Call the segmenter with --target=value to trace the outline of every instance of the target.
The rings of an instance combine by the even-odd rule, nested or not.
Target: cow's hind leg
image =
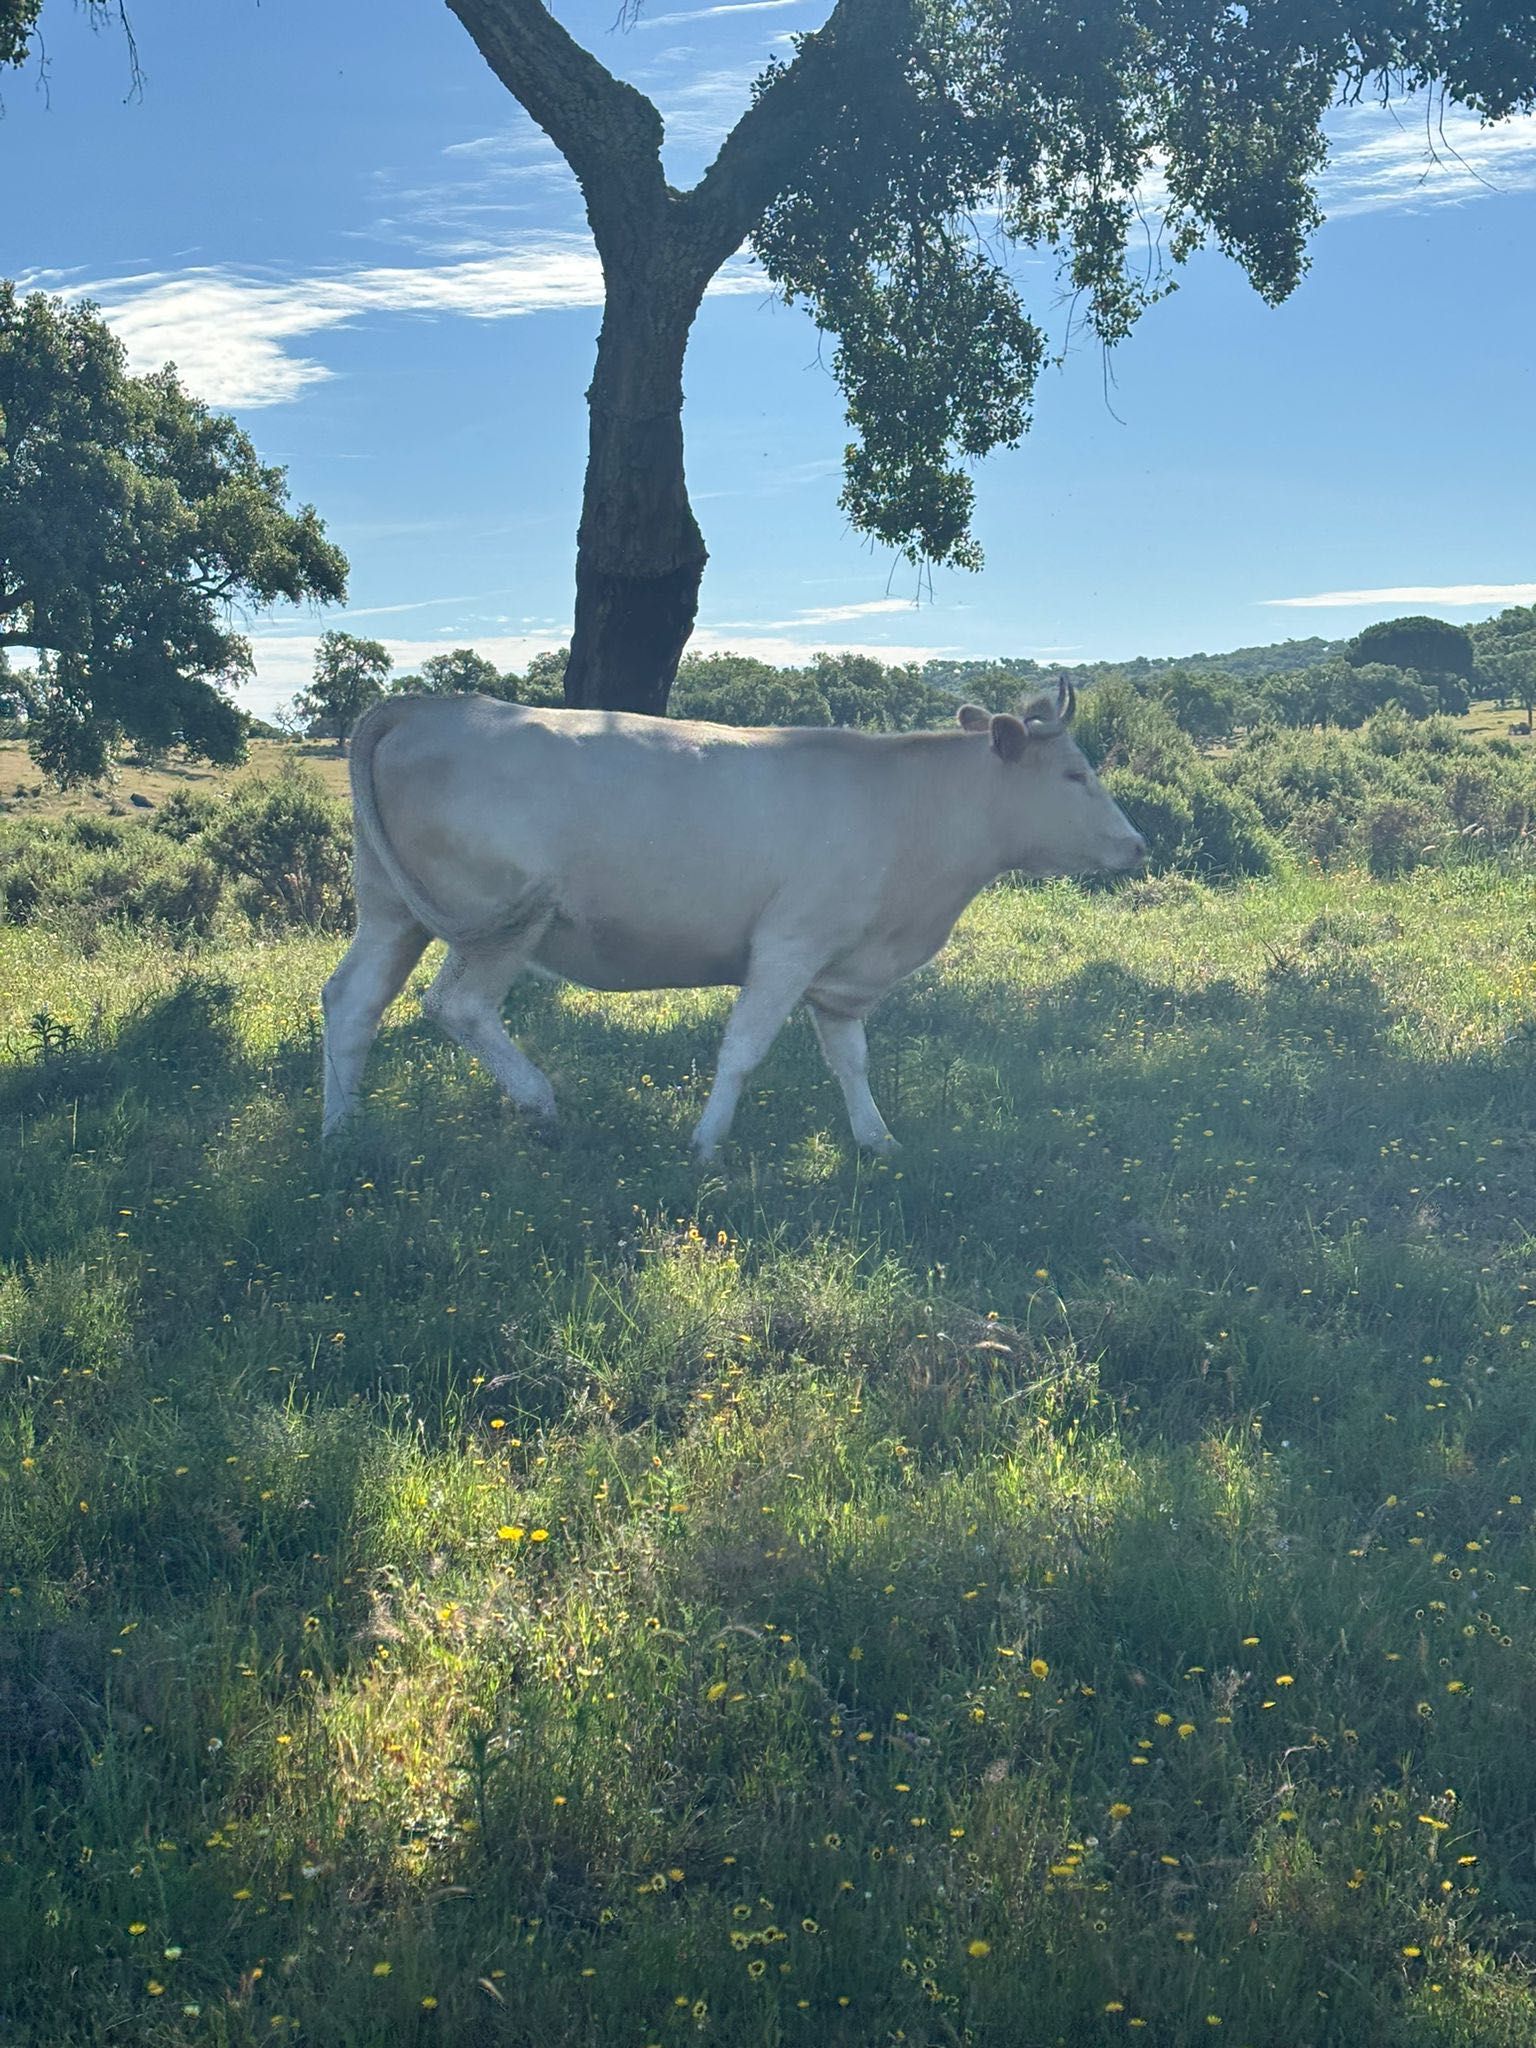
[[[324,1100],[322,1133],[331,1136],[355,1109],[367,1055],[385,1010],[401,991],[430,939],[430,933],[398,903],[373,903],[362,911],[354,941],[321,992],[324,1015]]]
[[[506,1033],[500,1009],[513,979],[526,964],[537,935],[520,934],[515,942],[503,940],[451,951],[423,999],[423,1011],[454,1041],[478,1058],[513,1102],[542,1122],[552,1124],[557,1113],[551,1082]]]
[[[699,1162],[711,1161],[730,1129],[743,1088],[810,983],[814,970],[791,958],[754,960],[729,1018],[719,1054],[715,1078],[706,1105],[691,1142]]]
[[[835,1015],[819,1006],[813,999],[810,1006],[814,1026],[825,1061],[840,1085],[847,1109],[852,1133],[857,1146],[880,1153],[890,1153],[896,1144],[871,1094],[868,1081],[868,1050],[864,1023],[861,1017]]]

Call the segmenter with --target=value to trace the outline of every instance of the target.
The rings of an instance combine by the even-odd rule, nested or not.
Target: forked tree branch
[[[636,235],[665,235],[697,294],[742,243],[812,150],[829,135],[854,94],[866,92],[876,72],[900,64],[915,14],[910,0],[839,0],[822,28],[804,39],[793,61],[773,75],[741,117],[697,186],[681,194],[668,187],[661,167],[662,117],[648,97],[616,77],[565,30],[540,0],[447,0],[501,82],[561,151],[579,180],[600,251],[633,267]]]
[[[448,0],[448,4],[505,87],[565,156],[580,183],[600,250],[609,234],[633,229],[637,213],[653,215],[665,204],[666,188],[659,160],[664,127],[658,110],[642,92],[618,79],[572,37],[539,0]]]
[[[743,244],[775,198],[786,189],[810,153],[834,132],[837,120],[857,93],[861,99],[884,73],[897,80],[916,16],[910,0],[839,0],[822,28],[803,39],[792,63],[776,71],[734,127],[699,183],[677,200],[700,258],[709,263],[709,275]]]

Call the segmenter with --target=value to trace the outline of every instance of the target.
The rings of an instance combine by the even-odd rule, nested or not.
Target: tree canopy
[[[363,711],[382,697],[394,661],[382,642],[332,630],[319,636],[311,684],[295,701],[294,714],[310,733],[332,735],[339,750],[344,750],[349,730]]]
[[[1378,662],[1416,670],[1423,674],[1471,680],[1474,669],[1474,643],[1468,630],[1441,619],[1424,615],[1413,615],[1375,623],[1354,637],[1345,649],[1345,660],[1354,667]]]
[[[505,696],[501,674],[494,663],[471,648],[463,647],[425,659],[418,677],[402,678],[396,688],[410,687],[433,694],[476,693],[497,696]]]
[[[145,377],[128,375],[122,346],[90,306],[17,290],[0,280],[0,646],[33,649],[40,659],[25,707],[31,748],[41,764],[65,781],[100,773],[123,738],[160,750],[174,743],[215,762],[240,758],[246,722],[228,692],[250,669],[249,646],[231,622],[236,608],[344,597],[347,565],[311,506],[288,510],[285,471],[262,465],[243,430],[185,393],[171,368]]]

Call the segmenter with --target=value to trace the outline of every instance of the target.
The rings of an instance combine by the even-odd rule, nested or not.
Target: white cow
[[[894,1143],[869,1090],[864,1018],[892,985],[935,955],[971,898],[1007,869],[1040,876],[1133,869],[1146,849],[1066,731],[1076,701],[1066,678],[1015,716],[962,707],[955,730],[894,735],[839,729],[741,729],[615,713],[540,709],[469,696],[397,696],[362,717],[351,742],[358,926],[354,942],[325,987],[325,1132],[334,1132],[356,1105],[365,1058],[382,1016],[433,937],[450,950],[422,1005],[447,1034],[481,1060],[515,1103],[546,1122],[556,1115],[551,1083],[506,1034],[500,1010],[512,979],[526,968],[608,991],[739,984],[693,1149],[708,1161],[728,1133],[744,1085],[798,1002],[807,1000],[825,1059],[840,1084],[857,1144],[882,1152]]]

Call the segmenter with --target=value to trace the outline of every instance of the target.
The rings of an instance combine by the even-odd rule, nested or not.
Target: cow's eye
[[[1065,779],[1072,783],[1082,785],[1086,785],[1089,779],[1088,773],[1084,771],[1069,771]]]

